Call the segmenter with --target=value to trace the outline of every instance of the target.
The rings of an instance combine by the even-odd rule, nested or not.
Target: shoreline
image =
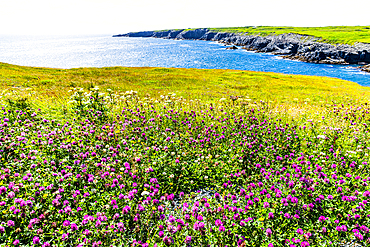
[[[334,45],[326,43],[318,42],[315,37],[289,33],[272,36],[247,35],[235,33],[221,32],[214,32],[207,29],[196,29],[192,30],[177,30],[155,31],[132,32],[124,34],[113,35],[113,37],[128,37],[159,38],[181,40],[196,40],[215,41],[230,46],[226,49],[243,49],[251,51],[274,54],[286,59],[297,60],[312,63],[351,65],[358,65],[359,69],[365,72],[370,72],[370,44],[358,43],[352,46],[340,44]]]

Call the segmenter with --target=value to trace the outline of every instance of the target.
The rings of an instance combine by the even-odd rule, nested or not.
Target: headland
[[[238,33],[233,33],[231,29],[225,31],[216,29],[200,28],[202,29],[183,29],[154,31],[132,32],[124,34],[115,35],[112,37],[146,37],[170,39],[185,40],[196,40],[215,41],[232,46],[228,49],[235,49],[239,47],[246,50],[258,52],[270,53],[281,56],[288,59],[298,60],[313,63],[338,64],[358,64],[363,71],[369,71],[368,64],[370,64],[370,44],[361,42],[353,42],[333,44],[322,38],[298,33],[290,33],[268,34],[264,33],[260,34]]]

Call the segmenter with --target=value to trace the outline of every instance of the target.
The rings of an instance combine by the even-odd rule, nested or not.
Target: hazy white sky
[[[134,31],[154,30],[176,28],[251,26],[263,25],[272,26],[278,25],[289,26],[318,26],[341,25],[370,25],[370,0],[263,0],[156,0],[0,0],[0,34],[116,34]]]

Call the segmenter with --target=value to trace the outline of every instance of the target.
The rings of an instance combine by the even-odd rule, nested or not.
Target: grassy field
[[[2,63],[0,69],[0,246],[135,246],[139,247],[190,246],[256,246],[267,247],[290,246],[338,246],[341,241],[354,241],[365,246],[370,244],[370,184],[369,154],[370,150],[370,90],[351,82],[331,78],[229,70],[215,70],[119,67],[107,68],[53,69],[16,66]]]
[[[281,34],[292,33],[312,36],[317,38],[319,42],[324,42],[334,44],[349,44],[351,45],[357,42],[370,43],[370,26],[338,26],[316,27],[297,27],[259,26],[248,26],[244,27],[236,27],[214,28],[208,28],[212,31],[221,32],[242,33],[250,35],[259,35],[263,36],[272,35],[277,35]]]
[[[135,68],[119,67],[97,68],[59,69],[25,67],[0,63],[0,87],[4,90],[23,91],[27,90],[36,91],[39,96],[55,100],[60,100],[67,95],[68,90],[75,87],[80,87],[88,89],[98,86],[103,90],[109,89],[123,91],[135,89],[141,93],[145,92],[154,97],[171,92],[175,92],[179,95],[207,100],[217,100],[221,97],[238,96],[247,96],[254,100],[272,101],[278,103],[284,102],[299,103],[310,101],[312,103],[329,103],[342,100],[346,97],[356,99],[369,97],[369,88],[360,86],[356,83],[333,78],[258,72],[230,70],[177,69],[171,68]]]

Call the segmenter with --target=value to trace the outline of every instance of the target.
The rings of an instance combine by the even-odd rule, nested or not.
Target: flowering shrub
[[[3,106],[0,119],[0,213],[0,242],[10,246],[228,246],[302,246],[337,245],[342,241],[354,240],[364,245],[369,242],[370,212],[369,208],[370,186],[367,119],[358,117],[369,112],[366,105],[354,112],[342,107],[332,105],[333,117],[344,122],[342,127],[334,128],[315,121],[299,124],[294,121],[281,120],[278,113],[274,115],[265,103],[243,104],[227,100],[211,104],[179,98],[172,94],[156,99],[138,96],[131,91],[120,95],[111,93],[106,99],[97,90],[87,93],[77,90],[71,103],[77,117],[64,122],[48,118],[39,111],[28,112]],[[203,197],[197,190],[211,187],[213,192]],[[341,116],[352,112],[346,120]]]
[[[108,106],[107,98],[103,97],[105,94],[99,92],[99,88],[95,87],[96,88],[92,88],[90,92],[84,92],[83,88],[75,88],[74,93],[71,97],[72,109],[78,117],[82,118],[86,118],[100,122],[107,120]]]

